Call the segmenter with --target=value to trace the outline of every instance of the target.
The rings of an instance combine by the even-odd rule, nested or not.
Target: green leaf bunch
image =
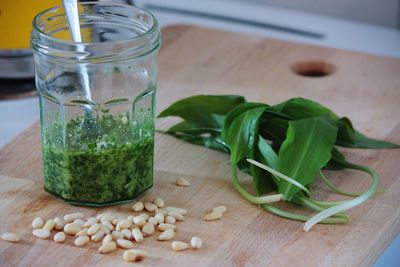
[[[230,154],[232,181],[235,188],[249,202],[260,205],[269,212],[290,219],[305,221],[304,230],[308,232],[316,223],[345,223],[350,221],[350,217],[343,212],[365,202],[378,190],[379,176],[372,168],[349,162],[337,147],[378,149],[383,148],[399,148],[399,145],[389,142],[370,138],[355,129],[349,119],[345,117],[341,118],[325,106],[305,98],[293,98],[276,105],[248,102],[244,97],[236,95],[197,95],[177,101],[159,114],[159,118],[171,116],[179,117],[183,120],[163,132],[190,143],[221,151]],[[364,172],[370,175],[372,181],[370,187],[364,192],[350,192],[336,186],[324,175],[324,170],[338,170],[351,169]],[[332,202],[320,201],[313,198],[310,191],[318,176],[334,193],[354,197],[349,200]],[[318,212],[313,216],[308,216],[287,211],[272,205],[280,201],[290,202]],[[252,176],[255,195],[242,187],[238,179],[238,169]]]

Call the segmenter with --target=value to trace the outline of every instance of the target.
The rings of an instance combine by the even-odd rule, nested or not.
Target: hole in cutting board
[[[291,70],[295,73],[302,76],[315,78],[320,77],[324,77],[333,74],[335,71],[335,66],[329,63],[321,61],[303,61],[295,64],[291,66]]]

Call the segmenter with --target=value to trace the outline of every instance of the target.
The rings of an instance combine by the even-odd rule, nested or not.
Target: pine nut
[[[169,213],[168,212],[166,209],[161,208],[157,208],[155,211],[156,216],[157,214],[161,214],[165,216]]]
[[[170,212],[169,211],[168,216],[171,216],[175,218],[177,222],[178,221],[184,221],[184,216],[182,214],[175,212]]]
[[[132,205],[132,210],[137,211],[135,212],[143,211],[144,207],[143,202],[139,201],[137,202],[136,203]]]
[[[122,220],[120,218],[116,218],[112,220],[112,224],[115,226],[117,226],[117,224]]]
[[[32,226],[34,229],[38,229],[43,227],[44,223],[44,222],[40,217],[36,217],[32,222]]]
[[[133,243],[131,241],[124,239],[118,239],[116,242],[118,246],[122,248],[129,249],[133,247]]]
[[[115,218],[109,214],[104,214],[100,219],[101,222],[107,221],[111,223]]]
[[[187,211],[186,209],[174,207],[168,207],[166,208],[167,212],[173,212],[178,213],[182,215],[186,215]]]
[[[158,214],[157,214],[153,217],[157,220],[158,224],[164,223],[165,218],[164,214],[160,213]]]
[[[203,242],[201,238],[197,237],[192,237],[191,241],[190,244],[191,242],[191,246],[193,249],[197,249],[201,248]]]
[[[136,217],[135,217],[133,221],[135,225],[139,226],[140,227],[141,227],[147,223],[146,219],[143,218],[145,217],[138,216]]]
[[[132,230],[135,229],[135,228],[140,230],[140,227],[134,224],[129,228],[130,231],[134,231]]]
[[[83,229],[78,225],[71,223],[69,223],[64,226],[64,232],[68,235],[75,235]]]
[[[152,223],[149,223],[145,224],[142,228],[142,232],[144,236],[149,236],[153,233],[155,229],[153,224]]]
[[[140,229],[135,228],[135,229],[132,230],[132,234],[135,241],[138,243],[143,241],[143,235],[140,230]]]
[[[158,230],[159,230],[163,232],[170,229],[175,230],[176,226],[176,225],[164,223],[163,223],[159,225],[158,226]]]
[[[50,235],[50,231],[46,229],[36,229],[34,230],[33,230],[32,234],[36,237],[42,239],[47,239]]]
[[[176,185],[181,186],[190,186],[190,182],[187,180],[181,177],[178,177],[176,180]]]
[[[106,244],[106,243],[114,241],[113,240],[113,239],[111,235],[112,234],[108,234],[103,238],[102,243],[102,245]]]
[[[74,221],[76,219],[80,219],[84,217],[85,216],[81,213],[73,213],[69,214],[66,214],[64,217],[65,224],[66,223],[70,223]]]
[[[205,215],[203,218],[205,221],[211,221],[220,219],[222,217],[222,213],[213,211],[214,212],[211,212]]]
[[[64,220],[58,217],[55,217],[53,220],[55,224],[55,229],[59,231],[59,230],[63,230],[63,229],[65,225],[65,224]]]
[[[94,235],[91,236],[91,240],[94,242],[98,242],[104,237],[105,233],[101,230],[97,231]]]
[[[111,230],[102,224],[101,223],[100,230],[102,230],[106,235],[111,233]]]
[[[124,236],[121,232],[117,231],[113,231],[111,234],[113,238],[113,240],[123,239],[124,237]]]
[[[66,236],[64,232],[59,232],[53,236],[55,237],[53,238],[55,242],[60,243],[64,242],[66,238]]]
[[[78,232],[75,236],[79,237],[80,236],[88,236],[88,228],[83,228],[82,230]]]
[[[132,226],[132,221],[125,219],[122,220],[117,224],[120,225],[121,229],[126,229]]]
[[[165,219],[165,223],[170,224],[175,224],[176,221],[175,217],[171,216],[166,216]]]
[[[53,220],[52,219],[48,219],[50,220],[47,220],[43,227],[41,228],[46,229],[51,232],[54,228],[55,226],[55,224]]]
[[[187,243],[179,241],[173,241],[171,245],[172,249],[175,251],[181,251],[185,250],[190,246]]]
[[[154,225],[154,226],[158,225],[159,222],[158,221],[155,217],[150,217],[148,221],[148,223],[150,223]]]
[[[123,235],[125,239],[130,240],[132,239],[132,232],[128,229],[122,229],[121,232]]]
[[[150,212],[154,212],[157,208],[157,206],[153,203],[149,202],[145,202],[144,204],[144,208],[148,211]]]
[[[103,221],[101,224],[107,228],[111,231],[114,230],[114,226],[108,221]]]
[[[106,216],[106,213],[102,213],[100,214],[99,214],[95,217],[99,220],[101,220],[101,219],[105,214]]]
[[[222,205],[218,206],[212,209],[214,210],[211,211],[217,212],[224,213],[228,210],[226,206]]]
[[[81,219],[76,219],[71,223],[78,225],[82,228],[84,227],[85,221]]]
[[[175,235],[175,233],[173,229],[169,229],[163,232],[158,236],[158,240],[161,241],[171,240]]]
[[[88,236],[80,236],[78,237],[74,240],[75,247],[76,246],[80,247],[86,245],[90,240]]]
[[[111,252],[115,250],[116,250],[117,247],[115,242],[113,241],[106,243],[99,247],[98,252],[102,254],[110,253]]]
[[[20,241],[20,239],[18,235],[14,233],[5,233],[1,235],[1,239],[8,242],[12,242],[16,243]]]
[[[163,199],[159,198],[157,198],[154,200],[154,204],[159,208],[160,208],[164,207],[164,203],[165,204]]]
[[[84,223],[83,227],[88,228],[95,224],[97,224],[99,220],[95,217],[91,217]]]
[[[100,230],[101,226],[101,224],[95,224],[91,226],[90,226],[87,231],[87,233],[90,237],[91,236],[95,234]]]
[[[128,262],[134,262],[139,261],[143,259],[147,256],[147,253],[145,251],[136,249],[134,250],[128,250],[123,253],[123,259]]]

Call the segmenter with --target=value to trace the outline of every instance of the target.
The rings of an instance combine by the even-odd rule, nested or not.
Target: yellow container
[[[30,45],[30,33],[32,26],[32,21],[36,14],[46,9],[54,6],[61,5],[61,0],[0,0],[0,50],[29,49]]]

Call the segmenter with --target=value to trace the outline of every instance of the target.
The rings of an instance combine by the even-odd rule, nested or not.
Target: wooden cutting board
[[[204,247],[198,251],[172,252],[169,242],[155,242],[155,235],[136,247],[147,249],[151,256],[140,263],[144,265],[223,266],[370,266],[400,230],[400,150],[360,150],[344,151],[351,161],[375,168],[381,176],[381,186],[385,191],[377,195],[369,202],[350,211],[353,221],[344,225],[317,225],[309,234],[302,231],[303,224],[272,215],[245,201],[233,188],[230,181],[230,169],[227,155],[179,141],[168,136],[156,134],[155,187],[139,198],[144,199],[156,196],[164,198],[168,205],[186,208],[189,212],[177,233],[176,240],[189,241],[194,234],[204,239]],[[174,26],[163,29],[163,46],[160,53],[160,80],[157,95],[157,113],[178,99],[196,94],[244,94],[248,100],[274,104],[291,97],[300,96],[310,98],[330,107],[340,115],[350,117],[357,128],[370,136],[400,143],[400,60],[332,49],[285,42],[189,26]],[[15,244],[0,241],[0,266],[41,266],[124,265],[121,249],[107,256],[96,253],[98,245],[93,243],[83,248],[74,247],[71,238],[61,245],[48,240],[38,240],[32,237],[30,223],[35,216],[48,218],[79,210],[89,216],[106,210],[125,215],[130,214],[129,205],[99,209],[71,206],[43,191],[39,126],[36,122],[0,150],[0,232],[15,231],[21,235],[22,242]],[[362,190],[368,188],[369,180],[365,175],[355,172],[346,171],[332,174],[335,183],[350,190]],[[200,219],[206,211],[219,204],[225,204],[230,209],[220,221],[206,223]],[[317,189],[317,198],[328,200],[340,199],[342,197],[330,194],[322,184]],[[174,185],[176,176],[183,176],[192,182],[191,187],[181,188]],[[157,120],[157,127],[163,129],[171,125],[172,119]],[[326,75],[322,77],[299,76],[295,71],[311,75]],[[249,187],[251,182],[248,177],[242,177],[242,183]],[[296,207],[284,205],[287,210],[297,211]]]

